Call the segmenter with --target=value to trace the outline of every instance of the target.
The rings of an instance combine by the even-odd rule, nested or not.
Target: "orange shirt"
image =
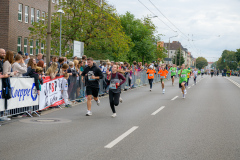
[[[150,70],[152,69],[148,69],[146,73],[148,74],[148,79],[154,79],[154,73],[156,73],[156,71],[154,69]]]
[[[160,78],[165,77],[166,78],[168,74],[168,72],[165,68],[165,70],[161,70],[157,73],[160,74]]]

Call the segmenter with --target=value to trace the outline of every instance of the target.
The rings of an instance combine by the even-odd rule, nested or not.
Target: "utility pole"
[[[50,0],[48,2],[48,20],[47,35],[47,49],[46,64],[48,65],[50,61],[51,47],[51,9],[52,1]]]
[[[180,51],[179,62],[179,66],[181,66],[181,44],[180,46]]]
[[[170,39],[169,37],[169,41],[168,50],[168,58],[169,58],[170,46]],[[168,63],[169,65],[169,60]]]

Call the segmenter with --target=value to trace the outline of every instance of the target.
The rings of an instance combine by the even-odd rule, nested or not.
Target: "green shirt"
[[[176,72],[177,68],[175,67],[171,67],[170,69],[171,73],[171,77],[172,76],[176,75]]]
[[[183,69],[182,72],[182,74],[180,69],[178,72],[179,76],[180,74],[181,73],[181,76],[179,78],[179,83],[181,83],[185,81],[186,83],[188,81],[187,74],[191,72],[191,71],[187,69]]]

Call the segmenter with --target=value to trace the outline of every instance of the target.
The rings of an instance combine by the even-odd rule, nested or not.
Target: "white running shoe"
[[[99,107],[100,105],[100,101],[99,98],[96,102]]]
[[[184,93],[182,98],[185,99],[185,95]]]
[[[91,116],[92,114],[92,112],[88,110],[86,114],[86,116]]]
[[[162,93],[164,94],[165,93],[165,89],[161,90],[164,91]]]
[[[123,100],[120,96],[119,101],[121,103],[123,103]]]
[[[115,113],[111,116],[114,118],[118,115]]]
[[[187,90],[185,88],[184,93],[185,94],[187,94]]]

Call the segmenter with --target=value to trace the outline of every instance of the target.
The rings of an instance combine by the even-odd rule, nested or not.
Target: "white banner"
[[[20,108],[30,106],[38,105],[38,97],[37,92],[33,78],[10,78],[10,80],[12,91],[12,98],[8,100],[7,108],[8,110],[11,109]],[[4,99],[2,99],[2,81],[0,78],[0,111],[4,111]]]
[[[44,82],[41,88],[39,103],[39,109],[42,110],[51,106],[55,106],[63,104],[62,96],[61,92],[62,80],[62,76],[51,80],[50,77],[46,77],[44,80]]]
[[[72,44],[74,44],[73,49],[74,47],[73,52],[73,56],[78,56],[76,57],[82,58],[82,57],[84,54],[84,42],[76,41],[74,39],[74,43]]]

